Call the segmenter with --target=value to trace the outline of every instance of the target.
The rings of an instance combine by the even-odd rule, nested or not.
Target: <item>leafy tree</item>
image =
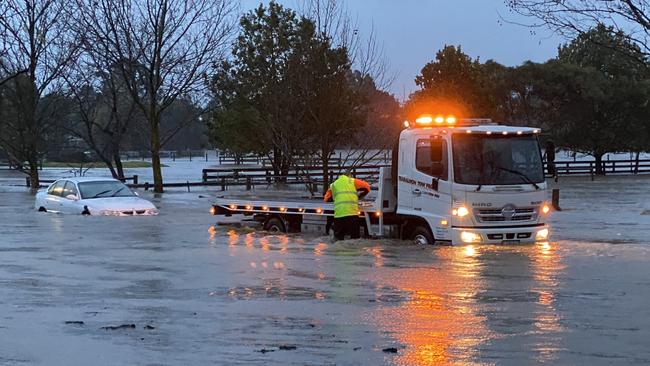
[[[628,54],[638,54],[638,47],[628,42],[623,35],[603,26],[598,26],[587,33],[560,47],[557,59],[535,68],[535,82],[533,86],[533,92],[542,102],[539,107],[548,123],[557,145],[590,154],[596,159],[596,174],[603,174],[602,165],[602,158],[605,153],[618,151],[630,151],[636,138],[636,134],[647,126],[648,101],[650,98],[646,68],[631,58],[621,57],[622,44],[626,44]],[[588,39],[598,39],[601,45],[594,44]]]
[[[463,52],[460,46],[445,46],[442,50],[438,51],[435,60],[428,63],[422,68],[421,73],[415,80],[420,89],[412,94],[406,106],[406,113],[411,118],[415,115],[423,112],[444,114],[451,113],[465,117],[492,117],[495,113],[494,102],[490,96],[490,91],[485,74],[484,67],[478,59],[474,60]]]
[[[309,42],[314,36],[314,26],[306,19],[297,17],[295,13],[274,2],[270,2],[268,8],[262,5],[242,17],[240,21],[240,33],[232,48],[232,60],[224,62],[212,80],[212,88],[217,106],[217,111],[211,124],[213,140],[218,142],[220,147],[239,152],[245,148],[257,145],[249,151],[261,151],[270,156],[276,176],[287,174],[294,153],[305,147],[304,122],[305,110],[300,88],[291,77],[289,61],[299,44]],[[251,128],[254,132],[251,139],[234,138],[238,134],[249,137],[245,130]]]
[[[289,62],[290,66],[289,71],[293,73],[291,77],[301,79],[296,83],[303,86],[302,93],[306,102],[307,113],[306,118],[309,137],[309,147],[317,152],[323,170],[323,193],[329,185],[329,160],[334,153],[335,149],[343,143],[350,143],[356,133],[366,122],[367,112],[365,96],[361,92],[363,85],[367,81],[360,75],[352,73],[347,51],[344,47],[333,48],[327,38],[315,37],[300,45]]]
[[[233,56],[231,61],[223,63],[221,70],[212,78],[217,110],[211,123],[211,138],[220,146],[236,153],[255,151],[270,154],[276,176],[284,176],[292,165],[294,156],[316,154],[323,165],[323,173],[326,187],[328,182],[328,162],[335,149],[343,143],[348,143],[358,129],[365,123],[367,112],[362,86],[367,80],[366,75],[352,73],[348,50],[343,46],[333,46],[330,38],[325,34],[318,33],[313,22],[272,1],[267,8],[263,5],[243,16],[240,22],[241,32],[233,47]]]

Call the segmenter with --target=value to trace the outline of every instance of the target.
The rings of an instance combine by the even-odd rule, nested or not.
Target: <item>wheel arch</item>
[[[436,239],[432,229],[428,221],[423,218],[415,216],[408,216],[404,221],[402,225],[400,237],[404,240],[408,240],[415,229],[419,226],[425,227],[429,232],[434,240],[435,241]]]

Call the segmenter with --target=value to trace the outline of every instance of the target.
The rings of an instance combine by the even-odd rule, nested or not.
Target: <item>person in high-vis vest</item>
[[[334,235],[337,240],[343,240],[347,234],[353,239],[358,239],[360,236],[359,213],[359,204],[358,206],[359,197],[363,197],[369,193],[371,189],[369,184],[362,180],[350,177],[346,175],[340,175],[338,179],[331,184],[324,196],[324,202],[334,201]]]

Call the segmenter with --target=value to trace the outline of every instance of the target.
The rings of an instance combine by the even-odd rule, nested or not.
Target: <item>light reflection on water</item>
[[[477,313],[474,297],[482,282],[478,275],[481,263],[469,249],[449,248],[435,249],[435,254],[440,260],[439,266],[429,266],[425,263],[417,268],[400,268],[387,272],[381,272],[377,280],[383,286],[395,287],[411,294],[410,298],[397,306],[382,306],[373,313],[371,318],[382,331],[392,335],[398,343],[404,346],[393,361],[398,364],[409,365],[437,365],[446,363],[453,359],[470,360],[476,356],[477,347],[488,333],[483,323],[485,318]]]
[[[368,310],[363,320],[397,345],[399,350],[390,362],[402,365],[486,364],[485,349],[499,348],[498,344],[516,344],[527,348],[521,352],[532,352],[536,361],[553,362],[562,346],[562,315],[557,308],[558,275],[565,269],[561,257],[554,243],[523,246],[493,246],[471,245],[455,247],[432,247],[425,250],[399,241],[379,241],[363,240],[331,243],[327,239],[257,233],[229,230],[226,235],[230,254],[236,257],[241,249],[254,256],[260,254],[260,260],[246,261],[248,268],[272,274],[273,280],[266,279],[259,289],[244,288],[229,292],[230,296],[240,300],[263,296],[289,300],[294,298],[327,301],[358,298],[367,292],[377,300],[359,300]],[[316,263],[308,269],[298,267],[289,259],[296,253],[312,258]],[[295,287],[294,277],[298,275],[315,279],[326,287]],[[211,243],[217,234],[210,230]],[[287,262],[277,258],[287,258]]]
[[[370,318],[382,331],[392,335],[396,342],[404,347],[393,360],[396,364],[406,365],[471,364],[485,364],[485,359],[481,359],[480,350],[503,339],[526,335],[525,339],[532,339],[530,346],[537,361],[553,361],[560,348],[562,327],[560,323],[561,317],[554,304],[557,288],[557,274],[564,269],[558,254],[549,243],[536,246],[508,247],[480,246],[444,247],[432,249],[432,264],[428,265],[424,260],[415,267],[400,268],[390,271],[380,271],[376,280],[383,286],[393,286],[411,294],[409,299],[396,306],[389,305],[373,310]],[[530,329],[502,326],[503,321],[525,322],[527,318],[533,319]],[[512,281],[514,288],[503,290],[504,281]],[[533,295],[529,302],[526,297],[528,290]]]

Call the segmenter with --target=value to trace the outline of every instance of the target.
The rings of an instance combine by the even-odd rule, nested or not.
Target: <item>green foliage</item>
[[[460,46],[446,46],[441,50],[437,52],[435,60],[428,63],[421,69],[421,74],[416,77],[415,82],[421,89],[411,95],[411,102],[416,104],[427,103],[437,110],[430,112],[437,113],[454,113],[469,117],[490,117],[494,111],[494,102],[490,99],[489,87],[484,68],[478,58],[474,60],[463,52]]]
[[[640,51],[637,46],[629,42],[625,36],[601,24],[589,31],[579,36],[568,44],[560,47],[557,60],[549,62],[541,68],[541,74],[534,88],[536,95],[544,101],[543,110],[551,128],[550,130],[558,145],[591,154],[598,160],[607,152],[638,150],[644,144],[639,138],[648,128],[648,123],[650,92],[648,74],[648,66],[638,62]]]
[[[288,166],[287,157],[297,150],[304,138],[301,122],[304,112],[300,106],[305,103],[301,98],[300,89],[291,76],[289,61],[299,44],[306,42],[315,36],[313,25],[305,19],[299,19],[294,12],[274,2],[270,2],[268,8],[262,5],[242,17],[240,21],[241,32],[233,46],[232,60],[222,64],[220,70],[212,79],[212,88],[217,106],[217,111],[214,115],[210,135],[217,146],[234,152],[255,151],[267,152],[273,150],[275,163],[284,167]]]
[[[233,46],[232,59],[222,64],[220,70],[211,80],[216,109],[209,124],[211,141],[218,147],[240,154],[248,152],[270,153],[276,173],[286,172],[296,154],[317,153],[325,162],[334,150],[343,143],[349,143],[355,132],[363,126],[367,118],[367,100],[363,91],[367,81],[365,76],[352,73],[347,48],[333,46],[329,38],[317,32],[313,22],[272,1],[266,8],[263,4],[240,19],[241,32]]]
[[[501,122],[542,127],[546,137],[553,139],[557,146],[590,154],[599,161],[605,153],[621,151],[650,151],[650,65],[640,49],[624,34],[604,25],[599,25],[559,48],[557,58],[542,64],[528,62],[518,67],[507,67],[492,61],[481,63],[464,54],[459,47],[447,46],[436,54],[436,60],[427,64],[416,80],[421,89],[414,93],[407,104],[408,109],[413,109],[422,104],[429,108],[428,100],[444,101],[433,106],[449,107],[450,101],[464,105],[460,114],[492,118]]]

